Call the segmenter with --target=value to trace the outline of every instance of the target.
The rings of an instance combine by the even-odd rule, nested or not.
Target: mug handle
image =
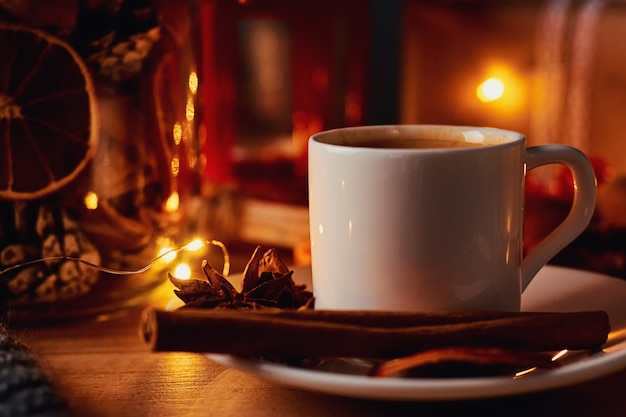
[[[562,223],[543,239],[522,261],[522,290],[523,292],[539,270],[553,257],[581,234],[588,225],[592,217],[595,206],[596,196],[596,178],[590,161],[580,150],[566,145],[543,145],[526,148],[526,171],[543,165],[556,163],[565,165],[571,171],[573,178],[574,199],[569,213]]]

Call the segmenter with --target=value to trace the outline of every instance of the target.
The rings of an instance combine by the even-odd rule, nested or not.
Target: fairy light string
[[[222,276],[228,276],[230,271],[230,257],[227,248],[222,242],[215,240],[195,240],[177,248],[173,248],[163,252],[139,269],[131,270],[123,270],[111,268],[95,264],[86,260],[74,257],[61,255],[46,257],[25,261],[5,268],[0,271],[0,278],[4,275],[16,270],[42,263],[62,261],[74,261],[98,270],[98,271],[114,275],[120,275],[124,276],[144,273],[151,269],[158,261],[187,250],[198,250],[199,246],[210,245],[216,246],[221,249],[223,257],[223,267]]]

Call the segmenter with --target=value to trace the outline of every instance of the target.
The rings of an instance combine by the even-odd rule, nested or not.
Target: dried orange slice
[[[56,191],[75,178],[86,165],[95,151],[98,138],[98,115],[93,82],[86,66],[80,56],[65,42],[42,31],[14,25],[0,23],[0,198],[21,200],[38,198]]]

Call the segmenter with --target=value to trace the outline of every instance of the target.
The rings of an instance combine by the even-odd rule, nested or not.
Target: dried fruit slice
[[[95,151],[98,137],[98,116],[93,83],[86,66],[80,57],[68,44],[44,32],[15,25],[0,24],[0,198],[11,199],[33,199],[52,193],[70,182],[86,165]]]

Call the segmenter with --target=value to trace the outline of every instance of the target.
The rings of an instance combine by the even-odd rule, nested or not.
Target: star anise
[[[263,254],[259,245],[255,250],[242,275],[242,288],[239,292],[225,277],[203,260],[202,268],[207,280],[199,279],[193,279],[185,280],[176,278],[169,274],[169,279],[178,289],[173,291],[186,304],[181,308],[219,308],[254,309],[270,307],[288,309],[296,309],[310,306],[313,300],[311,292],[303,285],[297,285],[292,278],[293,272],[282,261],[278,256],[275,249],[270,249]]]

